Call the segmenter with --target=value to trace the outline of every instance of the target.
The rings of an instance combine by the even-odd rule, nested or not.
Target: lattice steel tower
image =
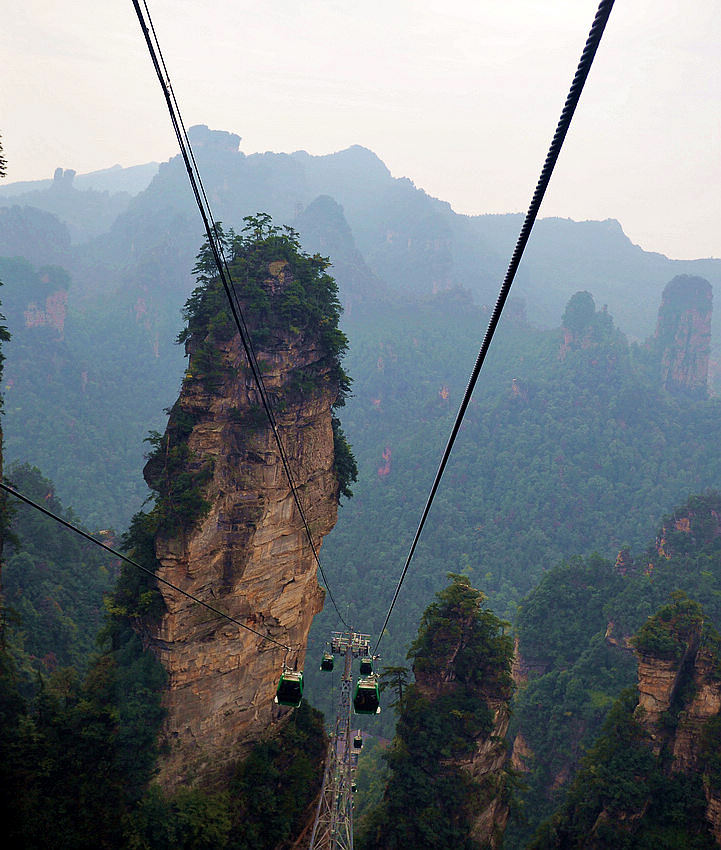
[[[337,708],[335,728],[329,744],[323,782],[308,850],[353,850],[353,801],[352,797],[353,773],[358,759],[351,742],[351,710],[352,664],[353,657],[369,656],[370,636],[360,634],[333,632],[331,646],[332,654],[344,656],[344,668]]]

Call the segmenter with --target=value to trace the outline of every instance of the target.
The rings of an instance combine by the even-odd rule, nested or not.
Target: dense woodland
[[[414,672],[433,682],[448,675],[449,659],[453,674],[453,689],[436,693],[415,683],[396,690],[398,718],[395,737],[383,756],[389,770],[382,796],[360,819],[357,844],[361,850],[414,846],[472,850],[480,845],[470,837],[472,819],[496,794],[507,794],[511,784],[510,776],[498,783],[495,776],[483,782],[472,779],[455,761],[474,752],[479,739],[490,737],[494,729],[493,714],[488,699],[509,699],[512,691],[511,666],[514,645],[502,622],[484,606],[484,595],[472,587],[467,577],[450,574],[450,584],[436,595],[436,599],[424,612],[416,638],[407,654]]]
[[[635,673],[634,657],[603,639],[611,619],[619,635],[632,635],[680,589],[702,606],[711,626],[721,630],[717,536],[682,535],[659,560],[654,542],[672,515],[715,505],[721,483],[719,400],[670,392],[662,384],[658,349],[651,337],[664,285],[678,272],[703,272],[714,284],[721,276],[715,263],[678,265],[633,248],[617,228],[542,221],[543,246],[530,253],[515,301],[510,302],[382,647],[387,704],[381,717],[363,722],[368,730],[390,740],[398,716],[397,742],[424,725],[404,666],[422,656],[418,625],[430,629],[430,603],[451,570],[482,590],[488,600],[484,616],[510,620],[534,673],[515,699],[512,732],[521,731],[536,756],[516,791],[506,847],[524,847],[543,820],[563,804],[559,829],[581,793],[572,775],[607,757],[614,733],[638,740],[630,715]],[[208,171],[209,185],[217,185],[224,219],[240,228],[243,215],[267,208],[298,229],[274,233],[309,251],[331,254],[345,312],[342,327],[350,345],[343,367],[353,379],[341,419],[359,471],[321,555],[334,595],[358,629],[372,632],[380,626],[479,344],[504,247],[516,223],[514,216],[467,220],[389,173],[369,152],[355,149],[332,158],[255,158],[218,152]],[[265,741],[238,771],[231,792],[208,796],[190,790],[166,801],[150,788],[163,671],[143,652],[131,624],[156,613],[153,586],[18,506],[10,517],[12,535],[3,555],[3,780],[11,798],[22,801],[7,824],[14,846],[34,846],[53,823],[59,847],[276,847],[299,827],[308,799],[293,789],[317,787],[323,731],[321,718],[305,707],[286,728],[284,741]],[[18,488],[150,562],[153,525],[136,512],[148,494],[140,474],[186,373],[182,348],[172,344],[180,329],[180,307],[190,293],[198,226],[191,222],[180,163],[173,159],[101,235],[90,234],[79,211],[72,245],[67,224],[45,211],[16,204],[0,210],[7,223],[0,252],[3,306],[12,340],[3,344],[6,475]],[[385,758],[382,746],[365,747],[358,776],[358,813],[367,825],[389,817],[386,786],[408,794],[400,744],[394,742]],[[311,632],[306,693],[328,714],[335,695],[314,668],[336,617],[326,607]],[[698,793],[664,786],[663,794],[688,797],[673,829],[697,815]],[[338,460],[348,486],[354,473],[341,435]],[[292,772],[288,793],[257,793]],[[630,268],[638,280],[628,304],[621,283]],[[650,834],[672,842],[672,827],[659,821]],[[191,296],[184,318],[200,317],[205,306]],[[620,306],[625,334],[616,326],[614,301]],[[630,566],[623,572],[614,566],[620,550]],[[241,260],[242,238],[228,236]],[[567,344],[562,328],[574,330],[576,343]],[[208,275],[203,252],[195,272]],[[548,791],[562,769],[566,780]]]

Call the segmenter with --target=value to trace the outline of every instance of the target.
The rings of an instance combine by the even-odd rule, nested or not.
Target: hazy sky
[[[325,154],[359,143],[378,153],[396,177],[405,176],[465,214],[526,210],[597,6],[597,0],[283,0],[262,3],[235,0],[147,0],[187,127],[197,123],[241,134],[244,153],[268,150]],[[630,238],[644,248],[679,258],[721,255],[721,0],[617,0],[541,214],[583,219],[617,218]],[[5,182],[50,177],[57,165],[83,172],[170,158],[177,147],[131,0],[24,0],[5,10],[0,38],[4,82],[0,88],[0,131],[9,168]]]

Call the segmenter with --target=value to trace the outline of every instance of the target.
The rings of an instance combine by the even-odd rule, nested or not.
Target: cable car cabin
[[[275,700],[276,704],[298,708],[302,702],[303,687],[303,673],[285,669],[282,674],[277,688]]]
[[[353,738],[353,748],[359,750],[363,747],[363,737],[359,734]]]
[[[366,677],[372,675],[373,671],[373,667],[372,660],[366,657],[361,659],[360,664],[360,676]]]
[[[356,714],[373,715],[380,713],[380,694],[378,682],[375,676],[370,676],[365,678],[359,678],[354,691],[353,702],[354,710]]]
[[[320,667],[320,671],[332,671],[334,668],[334,657],[332,653],[326,652],[323,655]]]

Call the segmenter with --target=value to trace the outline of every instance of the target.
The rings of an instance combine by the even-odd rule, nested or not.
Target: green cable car
[[[334,657],[332,653],[328,652],[324,652],[321,663],[320,668],[321,671],[332,671],[334,668]]]
[[[353,748],[357,750],[361,749],[363,745],[363,739],[360,730],[353,739]]]
[[[274,700],[277,704],[296,708],[300,706],[302,700],[303,688],[303,673],[287,669],[284,669],[277,687],[276,695]]]
[[[360,662],[360,676],[365,677],[372,675],[373,671],[373,667],[372,660],[367,657],[363,657]]]
[[[356,684],[353,699],[354,712],[357,714],[368,715],[380,714],[380,692],[378,682],[375,676],[372,675],[367,677],[361,677]]]

